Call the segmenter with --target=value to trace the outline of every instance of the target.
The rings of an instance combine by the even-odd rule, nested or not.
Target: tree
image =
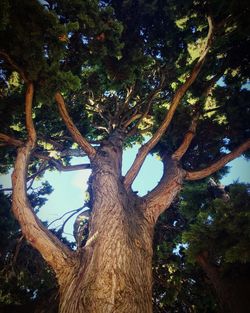
[[[156,226],[154,247],[155,247],[153,262],[154,290],[153,296],[155,312],[244,312],[249,304],[249,273],[250,268],[248,247],[249,235],[249,185],[235,183],[224,188],[212,178],[200,182],[186,183],[178,199],[160,218]]]
[[[12,210],[28,242],[38,251],[55,272],[60,290],[59,313],[74,312],[152,312],[152,275],[151,270],[153,230],[159,215],[169,207],[181,189],[184,182],[202,179],[220,170],[225,164],[248,150],[250,146],[248,122],[249,112],[249,92],[245,87],[249,72],[248,3],[207,1],[85,1],[33,1],[5,0],[2,12],[1,29],[1,129],[2,155],[6,160],[1,171],[9,170],[11,162],[15,163],[12,178]],[[74,170],[91,167],[92,173],[89,181],[90,209],[89,234],[87,242],[75,251],[69,249],[38,220],[27,197],[27,182],[49,169]],[[158,185],[145,196],[139,197],[132,189],[132,185],[145,159],[150,152],[157,152],[164,166],[163,175]],[[121,171],[123,148],[136,142],[142,143],[137,156],[124,178]],[[71,155],[88,155],[90,164],[70,165]],[[143,144],[143,133],[151,137]],[[25,111],[20,104],[25,98]]]
[[[170,313],[175,312],[218,312],[218,304],[212,288],[205,278],[203,270],[196,264],[188,262],[187,255],[188,250],[187,241],[184,242],[182,238],[183,233],[189,226],[188,220],[181,211],[181,205],[182,201],[180,196],[171,207],[162,214],[157,223],[155,228],[153,266],[153,312],[161,313],[168,312]]]
[[[226,194],[227,198],[222,196],[206,203],[203,196],[203,207],[200,205],[200,210],[196,210],[195,218],[187,204],[184,206],[187,213],[189,210],[189,218],[193,215],[189,228],[183,235],[184,242],[189,243],[187,251],[189,262],[198,263],[205,273],[208,280],[215,291],[221,308],[220,312],[244,312],[249,303],[249,288],[248,284],[250,271],[249,260],[248,242],[249,234],[249,196],[248,185],[238,184],[231,184]],[[192,193],[191,188],[186,193],[187,198]],[[201,186],[200,190],[205,189]]]
[[[0,214],[1,223],[0,240],[1,244],[0,249],[0,280],[1,284],[0,293],[0,312],[33,312],[36,305],[41,305],[46,297],[45,306],[49,299],[51,300],[47,309],[53,309],[55,301],[54,298],[56,293],[52,292],[56,286],[56,281],[52,270],[42,258],[38,251],[33,248],[26,242],[24,237],[21,232],[18,224],[11,213],[10,208],[11,203],[9,195],[4,195],[1,191],[0,196],[0,203],[1,207]],[[43,196],[51,192],[46,183],[43,187],[31,193],[29,199],[33,203],[37,210],[45,200]]]

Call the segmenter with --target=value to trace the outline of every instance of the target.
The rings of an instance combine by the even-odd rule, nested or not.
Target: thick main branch
[[[178,161],[181,159],[188,149],[195,135],[198,121],[198,115],[194,117],[188,130],[184,137],[182,142],[181,144],[175,152],[173,153],[172,158],[173,160],[177,160]]]
[[[148,154],[155,146],[159,141],[163,135],[166,131],[168,127],[181,100],[186,92],[196,79],[201,69],[207,55],[210,47],[213,34],[213,28],[212,21],[210,17],[208,17],[209,29],[208,36],[207,36],[205,48],[189,76],[186,80],[184,84],[178,88],[173,98],[169,109],[161,125],[150,140],[144,145],[140,148],[135,160],[125,177],[124,182],[126,188],[129,188],[132,184],[140,169],[145,159]]]
[[[183,179],[185,173],[182,169],[178,167],[178,162],[169,158],[169,159],[163,161],[164,165],[163,175],[158,185],[150,192],[145,196],[143,198],[146,204],[145,212],[145,216],[150,222],[155,223],[160,214],[166,210],[171,204],[180,190],[182,185]]]
[[[31,151],[35,146],[36,142],[36,133],[32,117],[32,104],[34,91],[34,87],[32,83],[29,83],[28,86],[26,93],[25,102],[25,113],[26,127],[28,134],[28,143],[32,146],[30,147]]]
[[[91,146],[91,145],[81,134],[77,128],[74,124],[67,111],[66,106],[64,100],[62,96],[58,91],[55,96],[55,99],[58,105],[59,111],[62,118],[65,123],[66,126],[73,138],[86,153],[89,157],[91,160],[95,156],[96,152],[95,148]]]
[[[13,194],[12,209],[14,214],[21,226],[22,232],[31,245],[41,253],[43,257],[53,268],[58,275],[64,270],[65,266],[69,264],[70,259],[72,252],[65,246],[54,236],[48,231],[35,215],[28,200],[26,183],[27,177],[27,169],[31,153],[35,146],[36,142],[36,134],[32,119],[32,109],[33,91],[34,93],[33,85],[29,83],[26,94],[25,110],[26,114],[26,126],[28,133],[28,139],[25,145],[19,147],[12,177]]]
[[[208,176],[209,176],[219,170],[229,162],[238,157],[244,152],[249,149],[250,149],[250,139],[247,140],[247,141],[239,146],[230,153],[224,156],[217,161],[206,168],[203,169],[198,171],[190,172],[187,171],[185,177],[186,180],[197,180],[202,179]]]

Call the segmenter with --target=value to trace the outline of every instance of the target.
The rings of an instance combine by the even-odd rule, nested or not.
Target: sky
[[[85,200],[88,178],[90,174],[91,170],[78,170],[80,171],[68,172],[47,172],[44,176],[43,180],[47,180],[52,186],[54,190],[46,203],[40,210],[38,214],[39,218],[44,221],[46,220],[50,223],[59,218],[68,211],[77,209],[83,206]],[[155,156],[149,155],[146,159],[142,168],[133,185],[133,190],[138,191],[138,195],[144,195],[156,186],[162,175],[162,164]],[[239,157],[228,164],[230,167],[230,172],[221,181],[222,185],[227,185],[237,180],[240,182],[246,182],[250,183],[250,161],[246,161],[243,157]],[[125,150],[123,158],[123,173],[124,175],[131,165],[135,157],[139,147],[133,147],[135,148]],[[73,224],[77,215],[76,215],[65,225],[65,235],[69,240],[73,240]],[[11,186],[10,175],[0,176],[0,183],[6,188]],[[72,163],[73,164],[87,163],[87,160],[82,158],[75,158]],[[61,219],[52,224],[51,227],[59,227],[65,221]],[[40,186],[41,181],[36,181],[33,186],[36,187]],[[67,214],[64,218],[68,218]]]

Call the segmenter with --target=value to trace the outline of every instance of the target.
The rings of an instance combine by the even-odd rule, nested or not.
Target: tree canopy
[[[133,143],[140,138],[140,131],[149,135],[156,130],[177,91],[184,89],[179,95],[183,104],[177,108],[172,122],[156,150],[171,155],[182,142],[184,134],[189,132],[189,124],[193,118],[193,123],[190,127],[195,129],[198,120],[197,133],[182,161],[187,171],[203,167],[240,144],[249,138],[249,111],[247,106],[249,101],[249,93],[246,87],[249,75],[248,5],[244,2],[231,1],[229,6],[227,2],[159,1],[74,1],[69,5],[64,1],[7,1],[2,6],[1,33],[1,127],[3,133],[23,139],[25,135],[22,104],[25,91],[22,82],[33,81],[35,85],[34,120],[38,137],[40,150],[52,149],[60,150],[59,146],[53,147],[47,141],[53,138],[66,149],[72,147],[72,140],[64,137],[69,135],[65,127],[61,124],[54,103],[54,95],[58,90],[62,93],[69,108],[70,116],[81,133],[90,141],[103,139],[115,128],[126,128],[129,136],[126,142]],[[211,20],[210,38],[207,38],[208,26],[206,14]],[[205,65],[203,60],[197,62],[203,50],[207,54]],[[195,77],[189,77],[191,70]]]
[[[1,173],[6,173],[15,166],[12,178],[13,189],[12,209],[28,242],[39,251],[59,278],[65,268],[73,267],[82,260],[77,253],[86,246],[79,245],[76,253],[50,232],[36,217],[35,210],[45,201],[42,197],[52,190],[47,182],[35,195],[32,186],[33,182],[49,170],[67,171],[91,168],[93,174],[89,182],[89,208],[94,210],[91,219],[93,228],[90,232],[92,239],[99,212],[95,207],[100,189],[96,178],[102,172],[114,178],[119,190],[115,196],[118,203],[122,195],[141,209],[134,212],[132,224],[138,222],[141,212],[150,225],[154,225],[160,214],[169,207],[184,184],[183,197],[181,207],[190,226],[183,237],[190,245],[188,251],[189,260],[195,260],[207,268],[213,263],[248,262],[249,256],[246,248],[248,235],[248,212],[236,210],[239,205],[236,193],[230,204],[216,200],[207,202],[203,199],[205,179],[211,175],[217,180],[226,172],[225,164],[242,154],[249,158],[250,138],[249,117],[249,58],[250,44],[249,5],[248,1],[160,0],[70,1],[60,0],[4,0],[1,5],[0,18],[0,109]],[[155,153],[164,165],[163,176],[158,185],[144,197],[139,197],[133,192],[132,185],[149,153]],[[121,178],[122,150],[135,144],[140,143],[139,152],[125,176]],[[221,233],[234,233],[234,237],[239,236],[237,224],[242,225],[243,237],[238,241],[229,237],[218,250],[215,244]],[[71,161],[74,156],[88,156],[90,163],[73,165]],[[240,195],[249,198],[243,187],[235,187]],[[199,240],[205,233],[211,239],[205,243]],[[177,265],[183,262],[175,256]],[[16,231],[17,225],[8,226]],[[237,219],[231,223],[231,216]],[[241,260],[237,257],[241,250]],[[197,186],[196,180],[202,180]]]

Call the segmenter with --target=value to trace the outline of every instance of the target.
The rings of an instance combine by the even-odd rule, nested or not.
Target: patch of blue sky
[[[38,214],[39,218],[43,221],[47,221],[50,223],[54,220],[59,218],[68,211],[79,208],[83,206],[86,198],[86,192],[88,185],[88,180],[91,170],[80,170],[76,172],[47,172],[44,176],[43,181],[46,180],[51,184],[54,190],[46,203],[40,210]],[[155,187],[161,178],[163,169],[162,163],[155,156],[149,155],[146,159],[142,168],[133,185],[133,190],[137,192],[140,196],[144,195]],[[242,157],[239,157],[228,164],[230,167],[230,171],[221,181],[222,185],[227,185],[236,181],[250,183],[250,162]],[[135,148],[125,150],[123,160],[123,175],[129,169],[135,158],[138,151],[138,146],[134,147]],[[74,238],[72,236],[73,230],[73,225],[76,215],[66,224],[64,231],[70,241]],[[2,175],[0,179],[0,184],[6,188],[11,187],[10,175]],[[64,218],[51,225],[52,228],[61,226],[68,216],[67,214]],[[87,163],[86,159],[82,158],[74,158],[72,164]],[[41,181],[35,181],[33,187],[36,188],[41,184]]]

